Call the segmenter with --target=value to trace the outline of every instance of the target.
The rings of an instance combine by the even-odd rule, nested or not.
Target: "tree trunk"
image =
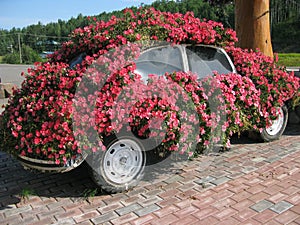
[[[270,10],[269,12],[270,4],[270,0],[235,0],[235,29],[237,33],[238,40],[238,46],[242,48],[246,48],[254,50],[258,48],[263,53],[268,56],[273,57],[273,53],[271,40],[270,27]]]

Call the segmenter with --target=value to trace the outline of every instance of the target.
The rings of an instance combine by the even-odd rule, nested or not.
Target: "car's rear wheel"
[[[107,151],[100,151],[93,153],[91,169],[92,177],[96,184],[106,191],[111,193],[122,192],[127,190],[137,185],[143,176],[146,159],[145,151],[143,146],[136,138],[123,136],[124,137],[118,137],[110,138],[106,142]]]
[[[286,106],[285,105],[282,107],[278,107],[277,112],[278,116],[277,119],[273,120],[271,126],[264,129],[263,130],[260,135],[263,141],[269,142],[275,140],[279,139],[280,137],[283,133],[286,127],[288,119],[288,110]]]

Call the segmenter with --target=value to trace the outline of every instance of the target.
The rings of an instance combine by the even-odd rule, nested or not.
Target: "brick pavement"
[[[189,224],[300,224],[300,129],[298,124],[289,127],[283,137],[278,141],[270,143],[255,143],[246,138],[236,139],[231,151],[223,153],[200,157],[193,161],[182,161],[178,160],[164,161],[159,167],[147,168],[148,174],[139,186],[128,192],[110,195],[104,194],[98,194],[93,198],[91,193],[96,188],[88,176],[86,167],[82,166],[68,173],[60,174],[49,174],[33,173],[23,170],[19,163],[6,154],[0,151],[0,224],[135,224]],[[27,199],[24,192],[29,189],[32,193]]]

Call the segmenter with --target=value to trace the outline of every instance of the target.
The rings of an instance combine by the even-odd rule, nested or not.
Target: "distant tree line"
[[[56,22],[45,24],[40,23],[22,28],[13,28],[10,30],[0,30],[0,56],[3,56],[3,62],[12,63],[30,63],[41,60],[41,53],[54,51],[59,47],[61,43],[68,40],[68,36],[75,28],[85,26],[92,22],[85,16],[79,14],[76,18],[72,18],[66,21],[60,19]],[[272,37],[273,47],[275,52],[300,52],[300,29],[300,0],[271,0],[271,8]],[[141,6],[150,7],[150,6],[162,11],[186,13],[188,11],[193,11],[196,17],[222,22],[224,26],[234,28],[234,1],[224,0],[158,0],[150,5],[141,4]],[[122,11],[114,11],[109,13],[103,12],[98,15],[94,16],[97,20],[102,20],[106,21],[110,19],[112,15],[122,16]],[[135,12],[139,7],[131,7]],[[21,49],[21,57],[20,54],[20,47]]]

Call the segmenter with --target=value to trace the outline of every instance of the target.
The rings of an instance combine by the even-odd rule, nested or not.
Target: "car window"
[[[183,71],[183,64],[181,52],[178,47],[174,46],[168,46],[166,47],[161,47],[148,50],[142,53],[136,61],[136,70],[135,72],[141,75],[143,79],[143,80],[147,80],[149,74],[164,75],[166,72]]]
[[[82,53],[80,54],[74,58],[70,61],[69,66],[71,69],[74,69],[77,64],[81,64],[84,59],[86,55],[85,53]]]
[[[213,75],[213,71],[215,71],[221,74],[226,74],[234,71],[230,64],[225,54],[220,50],[219,49],[206,46],[187,46],[187,53],[190,70],[198,74],[198,76],[202,78],[208,75]]]

